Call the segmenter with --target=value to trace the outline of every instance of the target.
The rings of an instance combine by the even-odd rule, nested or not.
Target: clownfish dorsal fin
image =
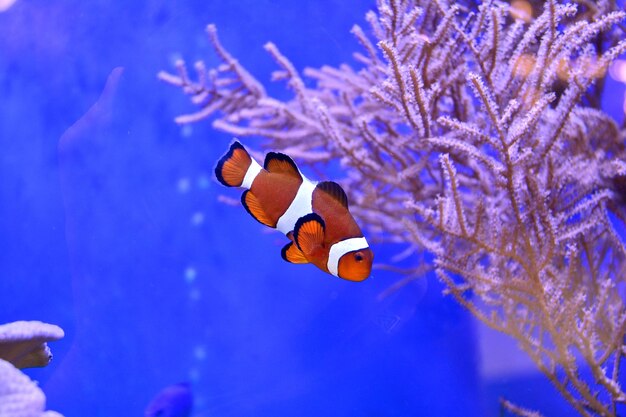
[[[280,174],[284,174],[298,179],[302,182],[302,177],[294,161],[288,156],[284,154],[275,152],[269,152],[266,156],[264,164],[264,169],[271,173]]]
[[[322,218],[317,213],[310,213],[300,218],[296,223],[294,230],[294,241],[296,244],[298,249],[306,256],[312,254],[317,248],[322,246],[324,240],[325,228],[325,224]]]
[[[318,188],[333,198],[338,202],[344,207],[348,210],[348,200],[347,196],[345,192],[341,186],[335,182],[329,181],[324,181],[317,184],[317,188]]]
[[[267,226],[274,228],[276,227],[276,222],[271,219],[265,212],[262,207],[258,199],[250,190],[246,190],[242,195],[241,200],[242,204],[248,213],[255,219],[261,223]]]
[[[286,261],[292,263],[298,264],[302,264],[309,263],[308,259],[305,256],[299,248],[292,242],[290,242],[282,248],[281,253],[282,258]]]

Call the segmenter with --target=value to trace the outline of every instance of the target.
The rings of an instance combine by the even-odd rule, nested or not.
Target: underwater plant
[[[626,402],[626,394],[620,384],[621,358],[625,355],[626,313],[624,294],[620,290],[626,278],[626,247],[619,232],[626,220],[626,131],[600,109],[605,74],[611,62],[626,51],[624,13],[616,1],[565,1],[463,2],[408,0],[377,0],[377,11],[366,14],[371,34],[355,24],[352,31],[363,48],[354,55],[358,65],[303,70],[315,85],[309,88],[297,70],[272,42],[264,46],[280,67],[272,79],[285,81],[295,97],[286,102],[269,97],[262,85],[220,44],[215,26],[208,25],[209,40],[223,64],[210,70],[201,62],[194,64],[198,79],[192,80],[183,61],[177,63],[177,74],[159,73],[160,80],[181,88],[200,109],[194,113],[175,118],[181,125],[215,117],[213,127],[240,137],[262,136],[268,148],[279,149],[305,165],[318,165],[337,159],[347,174],[341,183],[349,191],[353,213],[376,240],[407,243],[407,255],[429,251],[434,257],[433,268],[455,298],[488,326],[514,337],[544,375],[581,416],[617,416],[617,406]],[[511,413],[528,416],[540,414],[503,400],[502,405]],[[411,279],[424,268],[406,271]]]

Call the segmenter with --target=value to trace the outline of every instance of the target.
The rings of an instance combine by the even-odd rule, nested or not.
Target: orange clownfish
[[[256,162],[239,142],[235,141],[230,147],[229,151],[220,159],[215,169],[217,180],[226,186],[246,188],[240,200],[244,207],[256,220],[265,225],[279,230],[289,238],[290,242],[282,249],[281,254],[284,260],[295,264],[312,263],[322,270],[331,274],[350,281],[362,281],[370,275],[373,258],[373,253],[357,224],[348,209],[348,201],[344,190],[335,182],[312,182],[301,173],[292,159],[284,154],[273,152],[267,153],[263,168]]]

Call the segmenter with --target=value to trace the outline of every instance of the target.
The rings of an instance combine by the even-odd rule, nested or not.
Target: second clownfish
[[[283,153],[269,152],[262,167],[256,162],[239,142],[235,141],[227,152],[219,161],[215,170],[216,177],[224,186],[245,188],[241,200],[244,207],[256,220],[265,225],[279,230],[291,240],[281,251],[283,259],[292,263],[312,263],[322,270],[331,274],[350,281],[362,281],[370,275],[373,258],[373,253],[362,233],[348,209],[348,201],[344,190],[335,182],[326,181],[317,183],[309,180],[301,173],[292,159]]]

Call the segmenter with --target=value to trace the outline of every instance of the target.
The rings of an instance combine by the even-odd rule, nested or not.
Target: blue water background
[[[376,270],[372,278],[358,285],[325,275],[313,267],[286,264],[279,255],[286,238],[265,230],[242,209],[217,202],[218,194],[239,198],[239,192],[223,188],[213,179],[212,169],[232,138],[211,128],[209,121],[180,128],[172,118],[194,109],[178,90],[156,80],[160,69],[172,70],[176,58],[217,64],[203,32],[207,23],[216,23],[223,43],[278,98],[289,98],[282,84],[269,84],[270,72],[278,68],[261,46],[272,39],[298,69],[351,62],[351,53],[359,47],[348,31],[375,5],[370,1],[320,1],[256,0],[224,1],[20,0],[0,18],[0,323],[33,318],[63,326],[67,337],[51,345],[55,360],[46,368],[26,371],[47,393],[49,407],[69,417],[139,416],[159,389],[175,383],[190,382],[195,398],[194,416],[498,416],[500,395],[554,416],[572,412],[555,391],[530,365],[522,372],[486,378],[478,334],[486,334],[465,310],[443,294],[441,284],[432,276],[416,281],[381,301],[379,296],[401,276]],[[112,69],[124,67],[109,113],[84,122],[80,130],[68,131],[96,102]],[[386,262],[403,246],[375,246],[377,261]],[[505,343],[512,362],[523,357],[513,342]],[[72,145],[58,144],[64,133]],[[417,257],[404,264],[415,265]]]

